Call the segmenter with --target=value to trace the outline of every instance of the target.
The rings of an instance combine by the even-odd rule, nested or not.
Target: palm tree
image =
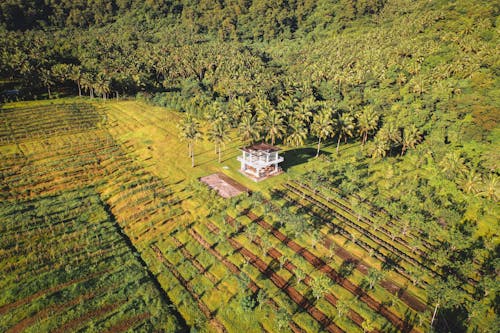
[[[306,128],[301,120],[297,119],[293,119],[289,125],[288,127],[289,131],[289,133],[285,140],[285,143],[289,145],[298,147],[299,146],[303,145],[308,133]]]
[[[492,173],[486,177],[484,185],[484,189],[482,193],[485,196],[489,199],[494,201],[498,200],[499,194],[499,183],[498,176]]]
[[[461,155],[460,151],[454,151],[446,154],[443,158],[439,163],[441,170],[448,179],[452,179],[456,176],[461,176],[465,174],[468,170],[465,164],[465,159]]]
[[[188,145],[188,153],[192,160],[192,167],[196,166],[195,165],[194,158],[194,143],[197,139],[201,137],[200,127],[199,122],[190,115],[187,115],[185,119],[182,120],[179,126],[180,130],[180,135],[181,139],[187,141]]]
[[[230,102],[229,107],[232,112],[232,117],[235,121],[239,121],[240,120],[246,115],[250,113],[250,106],[243,97],[238,97]]]
[[[244,142],[248,142],[249,141],[253,142],[259,139],[260,133],[259,123],[256,121],[255,116],[252,116],[249,112],[242,117],[238,127],[238,132]]]
[[[464,192],[468,194],[477,194],[479,191],[479,183],[480,185],[482,179],[480,174],[477,173],[476,170],[472,169],[473,170],[467,170],[466,175],[466,176],[462,178],[461,187]]]
[[[215,143],[215,150],[218,154],[218,158],[219,164],[221,161],[221,145],[225,143],[228,139],[227,124],[223,118],[221,118],[212,123],[211,129],[207,132],[210,141]]]
[[[381,157],[385,157],[388,149],[389,149],[389,145],[387,140],[383,138],[381,138],[377,135],[374,140],[370,152],[371,157],[375,159]]]
[[[262,118],[262,122],[263,128],[266,133],[265,140],[271,139],[271,144],[274,145],[277,138],[282,138],[285,131],[285,125],[284,120],[281,113],[273,109],[271,109],[269,113],[268,113]]]
[[[83,89],[89,92],[89,94],[90,98],[94,98],[94,80],[95,82],[94,76],[92,73],[88,72],[84,72],[81,79],[81,85]]]
[[[338,138],[336,150],[337,155],[339,152],[339,147],[340,141],[343,137],[346,143],[348,137],[352,137],[353,136],[354,128],[354,117],[348,113],[344,113],[340,115],[335,123],[336,131],[338,135]]]
[[[374,108],[370,106],[364,108],[363,112],[358,115],[358,122],[359,132],[362,137],[362,144],[364,145],[366,142],[369,134],[373,132],[378,126],[379,115],[375,112]]]
[[[73,81],[77,84],[79,97],[81,97],[81,82],[83,75],[83,74],[80,67],[76,65],[71,65],[69,69],[69,71],[68,75],[69,79]]]
[[[410,148],[414,149],[416,145],[420,142],[422,138],[419,129],[414,125],[409,126],[411,127],[405,128],[403,130],[402,149],[401,156],[403,156],[405,152],[408,148]]]
[[[311,285],[313,295],[316,299],[316,301],[327,293],[330,286],[330,280],[326,277],[324,275],[320,275],[319,277],[312,278]]]
[[[372,268],[368,270],[368,275],[367,273],[366,279],[369,285],[368,284],[369,289],[373,289],[375,285],[376,284],[381,281],[384,277],[384,276],[383,272]]]
[[[47,89],[49,100],[51,97],[51,90],[50,88],[53,84],[54,86],[54,77],[52,71],[49,69],[42,68],[39,73],[41,82],[42,82]]]
[[[293,112],[294,118],[302,121],[306,124],[309,124],[311,120],[313,113],[314,112],[312,112],[315,107],[315,103],[314,98],[311,97],[304,100],[300,103],[298,105]]]
[[[320,156],[319,155],[321,143],[322,140],[326,140],[328,138],[332,135],[333,127],[333,122],[331,118],[331,111],[328,109],[324,109],[318,113],[314,116],[313,121],[311,127],[311,132],[314,136],[318,138],[318,142],[317,151],[316,157]]]
[[[104,100],[106,99],[107,95],[110,91],[110,80],[106,78],[105,74],[103,73],[99,73],[96,78],[94,82],[93,88],[97,95],[101,95]]]
[[[384,124],[380,130],[378,132],[376,136],[381,140],[386,141],[389,146],[389,150],[392,151],[393,146],[401,144],[402,139],[400,129],[399,129],[394,121],[388,121],[388,122]]]

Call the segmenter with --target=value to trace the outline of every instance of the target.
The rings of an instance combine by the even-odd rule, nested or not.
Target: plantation
[[[232,1],[68,1],[9,0],[0,3],[0,188],[0,332],[123,332],[498,332],[499,322],[500,227],[499,182],[499,6],[495,1],[438,0]],[[225,200],[203,183],[214,183],[250,191]]]

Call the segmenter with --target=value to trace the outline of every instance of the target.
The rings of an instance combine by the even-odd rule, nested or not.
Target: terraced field
[[[191,169],[185,145],[179,142],[176,125],[180,115],[134,102],[94,104],[65,100],[51,105],[9,105],[1,110],[0,212],[1,248],[0,266],[6,274],[1,282],[0,307],[1,330],[12,331],[182,331],[191,326],[209,332],[267,332],[282,331],[305,332],[388,332],[392,331],[419,332],[428,330],[429,318],[425,287],[437,273],[425,259],[426,244],[414,248],[408,238],[395,235],[390,223],[376,227],[372,215],[356,215],[347,202],[330,198],[312,189],[306,184],[283,175],[262,184],[253,183],[238,175],[235,157],[240,143],[235,141],[225,147],[223,167],[218,162],[211,143],[202,140],[196,144],[198,167]],[[221,170],[253,190],[266,193],[224,200],[196,181],[197,177]],[[417,280],[414,266],[422,271]]]
[[[72,103],[52,106],[4,109],[0,114],[4,131],[0,136],[0,142],[8,143],[0,148],[15,144],[15,150],[3,149],[0,164],[1,201],[0,206],[0,265],[2,272],[0,300],[0,330],[7,332],[31,331],[35,332],[102,331],[118,332],[127,330],[150,331],[159,326],[169,330],[182,330],[185,325],[184,319],[172,308],[170,300],[123,229],[132,225],[140,214],[139,209],[147,206],[139,198],[140,193],[160,188],[154,195],[163,202],[170,202],[165,198],[165,187],[158,185],[152,177],[141,173],[106,131],[100,130],[103,114],[90,104]],[[126,224],[117,224],[117,216],[112,213],[117,197],[128,202],[136,215]]]

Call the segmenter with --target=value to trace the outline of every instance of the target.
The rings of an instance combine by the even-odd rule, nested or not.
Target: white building
[[[237,160],[241,162],[240,171],[254,180],[258,181],[281,173],[282,171],[278,164],[284,161],[283,157],[279,155],[279,148],[265,143],[259,143],[239,149],[242,151],[242,155],[237,157]]]

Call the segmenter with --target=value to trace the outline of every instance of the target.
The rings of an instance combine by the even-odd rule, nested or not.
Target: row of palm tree
[[[368,138],[376,134],[370,154],[374,157],[383,157],[395,147],[401,147],[401,156],[410,148],[414,148],[422,139],[419,129],[413,125],[402,130],[393,122],[388,122],[379,129],[380,117],[376,110],[370,106],[366,107],[358,113],[340,110],[323,101],[316,101],[310,98],[300,102],[295,101],[290,98],[283,99],[275,109],[270,101],[264,98],[257,98],[250,104],[240,97],[230,102],[227,110],[221,102],[216,102],[205,111],[205,120],[210,124],[206,134],[209,141],[214,143],[215,152],[221,162],[221,147],[228,139],[228,135],[231,127],[237,127],[238,133],[243,142],[250,143],[263,140],[274,145],[277,140],[283,139],[284,144],[294,147],[303,146],[309,137],[317,138],[317,146],[316,157],[320,156],[321,144],[332,138],[337,137],[336,151],[338,155],[341,141],[347,142],[349,138],[359,135],[362,145],[366,144]],[[201,135],[200,124],[189,113],[180,125],[181,133],[181,138],[188,142],[189,150],[189,155],[194,161],[193,144]]]

